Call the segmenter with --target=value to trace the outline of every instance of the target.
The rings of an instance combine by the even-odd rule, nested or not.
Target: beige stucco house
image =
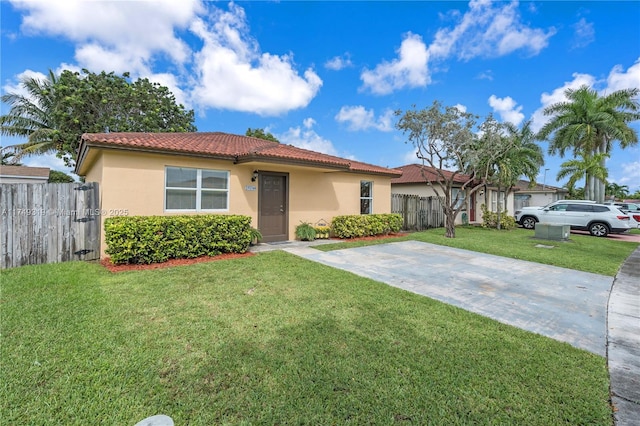
[[[453,178],[452,198],[459,192],[459,203],[466,204],[462,211],[467,215],[459,214],[456,218],[457,225],[463,223],[463,216],[470,223],[482,222],[482,212],[481,205],[485,204],[490,211],[497,211],[499,205],[504,209],[508,210],[509,214],[513,214],[514,192],[507,194],[505,190],[499,191],[494,187],[485,186],[471,194],[461,189],[462,185],[470,179],[467,175],[456,174]],[[400,176],[392,179],[392,194],[407,194],[428,197],[437,196],[434,187],[438,188],[441,195],[443,194],[443,187],[438,182],[439,178],[436,170],[429,166],[416,164],[411,164],[396,168],[404,173]],[[451,178],[452,173],[446,170],[441,170],[446,179]]]
[[[101,228],[105,218],[115,215],[227,214],[250,215],[254,227],[260,230],[266,243],[295,239],[295,229],[302,221],[314,224],[329,223],[335,215],[389,213],[391,201],[391,179],[401,175],[401,171],[358,162],[261,139],[217,132],[199,133],[107,133],[82,135],[75,172],[89,182],[98,182],[100,187],[100,207],[103,214]],[[104,252],[104,234],[100,250]]]

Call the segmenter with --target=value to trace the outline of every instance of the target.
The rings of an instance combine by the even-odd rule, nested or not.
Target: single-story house
[[[560,188],[544,184],[535,183],[533,186],[529,181],[519,180],[516,185],[514,197],[514,211],[529,206],[544,206],[550,203],[558,200],[567,198],[569,191],[564,188]]]
[[[502,206],[504,212],[505,206],[509,213],[513,215],[513,193],[508,194],[503,190],[498,192],[496,188],[486,186],[470,194],[468,190],[460,194],[462,185],[470,179],[468,175],[458,174],[453,177],[452,198],[459,194],[460,203],[465,203],[466,207],[462,210],[470,223],[482,222],[482,212],[481,205],[485,204],[490,211],[497,211],[498,205]],[[391,182],[392,186],[391,190],[392,194],[403,194],[416,195],[422,197],[429,197],[436,196],[435,185],[442,196],[442,187],[436,170],[430,166],[417,164],[410,164],[396,168],[403,172],[402,176],[393,178]],[[442,169],[442,173],[447,180],[451,178],[452,172]],[[456,219],[456,224],[461,224],[463,215],[459,214]]]
[[[329,223],[335,215],[389,213],[391,208],[391,179],[401,175],[401,171],[359,162],[257,138],[217,132],[198,133],[113,133],[83,134],[79,148],[75,172],[89,182],[98,182],[100,189],[100,208],[103,214],[102,219],[118,214],[135,215],[163,215],[193,213],[238,214],[251,216],[252,224],[262,232],[264,243],[295,239],[295,227],[304,221],[315,225]],[[104,234],[101,249],[104,255]]]
[[[33,167],[9,165],[0,165],[0,183],[47,183],[49,178],[50,169],[45,167]]]

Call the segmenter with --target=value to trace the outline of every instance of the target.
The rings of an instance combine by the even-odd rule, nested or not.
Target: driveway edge
[[[607,314],[607,361],[610,378],[611,398],[614,409],[615,424],[619,426],[626,426],[637,425],[640,418],[640,272],[640,246],[624,262],[614,280],[609,298]]]

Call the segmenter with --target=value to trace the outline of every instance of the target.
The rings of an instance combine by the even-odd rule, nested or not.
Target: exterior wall
[[[492,197],[496,197],[497,201],[499,198],[498,191],[489,187],[486,191],[482,189],[476,192],[476,222],[482,222],[483,218],[481,206],[485,204],[491,212],[495,210],[492,205]],[[514,192],[510,192],[512,193],[507,194],[506,203],[506,207],[508,215],[513,216],[515,212],[515,196]],[[502,205],[503,210],[504,212],[504,205]],[[484,195],[479,195],[482,193]],[[507,191],[500,191],[503,192]]]
[[[391,194],[404,194],[415,195],[423,197],[437,196],[432,186],[428,185],[425,183],[416,183],[414,184],[396,184],[392,185],[391,190]]]
[[[22,177],[4,176],[0,176],[0,183],[12,184],[17,183],[37,184],[48,183],[48,177]]]
[[[104,219],[118,214],[135,215],[155,215],[186,214],[182,212],[168,212],[164,210],[165,192],[165,167],[170,166],[230,171],[229,210],[212,214],[238,214],[250,216],[254,227],[258,225],[258,205],[259,181],[252,182],[251,178],[254,170],[267,172],[288,173],[289,197],[289,215],[288,238],[295,239],[295,227],[304,221],[315,225],[322,222],[329,223],[335,215],[360,214],[360,184],[362,180],[373,181],[373,213],[389,213],[391,209],[391,177],[330,171],[305,167],[262,163],[234,164],[230,161],[172,155],[105,150],[96,156],[86,174],[86,181],[94,181],[100,184],[102,218],[101,227],[101,248],[103,257],[106,247],[104,240]],[[192,214],[207,214],[207,212],[195,212]]]
[[[529,193],[530,197],[528,201],[530,206],[544,206],[550,203],[562,198],[558,193],[552,192],[547,192],[543,193]]]

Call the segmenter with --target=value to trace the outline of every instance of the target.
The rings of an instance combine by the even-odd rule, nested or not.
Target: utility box
[[[569,239],[570,231],[570,225],[557,224],[541,223],[536,223],[535,228],[535,238],[541,239],[561,241],[565,241]]]

